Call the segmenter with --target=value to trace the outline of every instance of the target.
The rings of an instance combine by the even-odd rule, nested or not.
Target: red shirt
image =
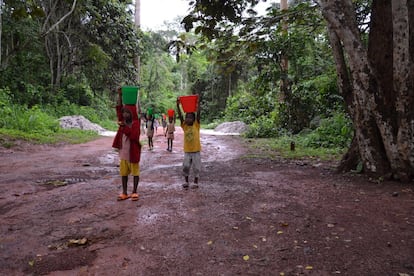
[[[130,142],[130,156],[129,161],[132,163],[139,163],[140,159],[141,149],[141,145],[139,140],[140,134],[140,125],[139,120],[133,120],[131,127],[127,126],[127,125],[119,127],[117,132],[113,141],[112,148],[122,149],[122,136],[125,135],[129,138]],[[118,121],[123,121],[122,110],[122,105],[116,105],[116,109]]]

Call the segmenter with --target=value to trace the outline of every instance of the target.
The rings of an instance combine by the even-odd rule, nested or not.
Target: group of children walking
[[[122,105],[122,91],[119,87],[118,92],[118,99],[116,109],[118,124],[118,129],[113,142],[112,147],[118,150],[119,154],[119,171],[122,183],[122,191],[117,199],[121,201],[129,198],[134,201],[139,200],[139,195],[137,191],[139,182],[140,170],[139,164],[140,160],[142,147],[139,139],[144,119],[137,116],[141,114],[136,105]],[[187,112],[184,119],[180,106],[180,100],[178,97],[176,104],[178,117],[180,120],[184,135],[184,156],[182,170],[185,181],[182,187],[187,190],[190,187],[189,182],[190,169],[193,168],[194,182],[191,188],[198,188],[199,176],[201,168],[201,158],[200,153],[201,149],[200,136],[200,105],[198,100],[197,105],[196,112]],[[175,128],[175,116],[168,116],[168,122],[163,123],[163,133],[167,140],[167,151],[172,152]],[[146,131],[149,150],[154,148],[153,142],[154,130],[157,126],[157,120],[155,120],[152,114],[149,114],[145,121]],[[133,178],[133,185],[132,192],[128,195],[128,177],[130,174]]]
[[[152,114],[148,115],[144,114],[141,119],[143,121],[142,125],[145,126],[148,140],[148,144],[149,150],[153,150],[154,146],[153,144],[153,140],[154,134],[158,133],[157,132],[158,126],[159,124],[157,118],[156,120]],[[172,152],[172,148],[173,144],[175,128],[175,120],[174,116],[169,116],[168,119],[168,123],[166,120],[163,115],[162,120],[163,133],[167,140],[167,151],[168,151]],[[143,129],[144,133],[145,135],[145,129]]]

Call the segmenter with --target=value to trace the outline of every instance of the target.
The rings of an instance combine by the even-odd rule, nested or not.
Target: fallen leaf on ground
[[[243,255],[243,260],[246,261],[248,261],[250,259],[249,255],[245,255],[244,257]]]
[[[214,242],[210,240],[210,241],[207,242],[207,245],[210,245]]]
[[[87,239],[85,238],[81,238],[83,239],[70,239],[68,243],[68,245],[85,245],[87,243]]]

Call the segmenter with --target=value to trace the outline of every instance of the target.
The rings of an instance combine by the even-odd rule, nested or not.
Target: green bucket
[[[123,104],[135,104],[137,103],[138,93],[138,89],[140,89],[136,86],[123,86],[121,87],[122,95],[122,100]]]

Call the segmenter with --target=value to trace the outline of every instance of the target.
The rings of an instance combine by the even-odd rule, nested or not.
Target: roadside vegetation
[[[143,112],[151,108],[158,117],[175,106],[177,96],[195,93],[200,94],[203,127],[212,128],[225,121],[242,121],[250,127],[244,137],[252,141],[254,146],[277,152],[288,158],[299,158],[309,156],[325,159],[338,158],[350,147],[353,134],[353,125],[346,112],[343,98],[337,86],[335,64],[321,13],[315,7],[304,5],[298,11],[303,17],[289,22],[289,37],[278,29],[279,23],[263,27],[260,34],[246,32],[250,27],[248,21],[239,34],[229,33],[208,41],[208,35],[193,31],[187,32],[179,25],[180,19],[165,26],[164,30],[143,32],[134,28],[132,12],[127,2],[102,1],[98,3],[87,2],[78,4],[68,20],[59,22],[59,32],[52,28],[54,22],[44,22],[48,18],[61,18],[60,14],[46,14],[35,1],[7,3],[3,10],[0,87],[0,145],[11,148],[17,138],[36,143],[80,143],[97,137],[97,133],[75,130],[61,130],[58,120],[62,116],[81,115],[109,130],[116,130],[114,105],[116,101],[116,88],[123,85],[139,85],[139,101]],[[140,56],[140,83],[136,83],[137,72],[133,61],[136,55]],[[71,6],[63,2],[49,13],[69,11]],[[289,66],[287,73],[280,67],[282,52],[288,60]],[[287,77],[289,81],[288,91],[280,85],[281,79]],[[295,143],[295,151],[290,150],[291,142]],[[26,47],[15,48],[18,44]],[[72,48],[67,48],[69,40]],[[107,10],[105,14],[98,11]]]

